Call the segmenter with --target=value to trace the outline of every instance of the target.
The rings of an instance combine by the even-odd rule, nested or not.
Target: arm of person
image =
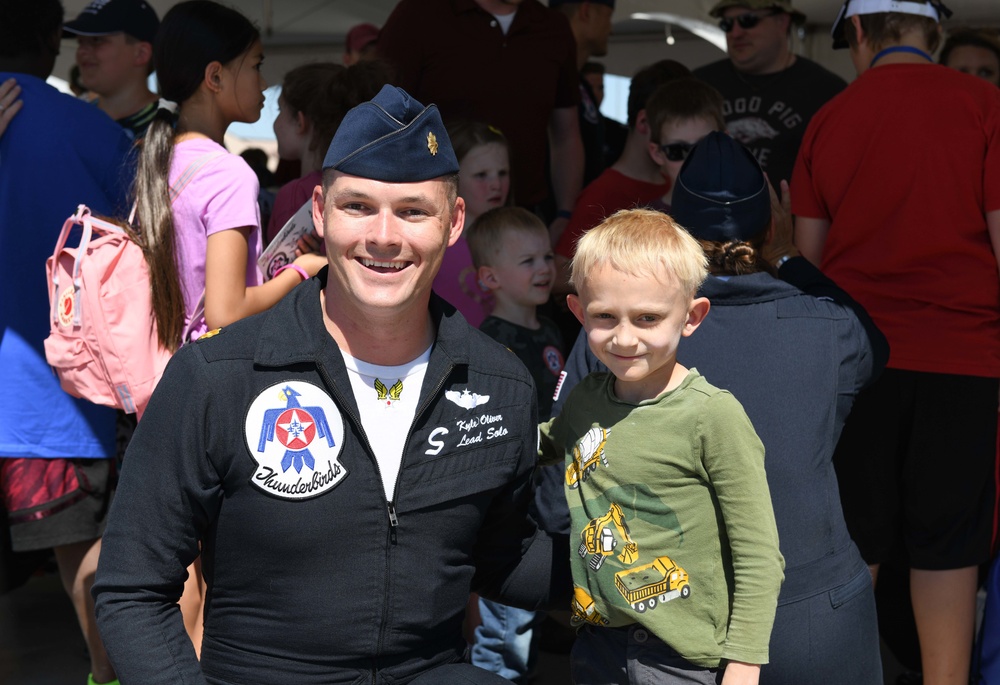
[[[877,378],[888,361],[890,344],[863,307],[833,281],[824,275],[813,262],[802,257],[793,241],[788,182],[782,181],[780,185],[782,196],[779,201],[773,188],[770,189],[773,227],[763,250],[763,257],[776,268],[779,278],[811,296],[830,300],[852,310],[865,335],[870,354],[858,390]]]
[[[831,222],[827,219],[796,216],[794,224],[794,243],[800,253],[814,265],[819,266],[821,262],[824,246]]]
[[[734,661],[730,661],[726,666],[723,678],[721,685],[755,685],[759,682],[760,670],[760,664],[752,664]]]
[[[1000,210],[988,211],[986,215],[988,229],[991,243],[994,254],[1000,269]]]
[[[23,107],[23,101],[17,99],[21,91],[20,87],[12,77],[0,84],[0,136],[1,138],[10,122],[17,113]]]
[[[550,116],[549,131],[551,179],[556,206],[559,211],[572,211],[582,186],[584,162],[584,149],[579,128],[578,111],[576,106],[555,108]],[[568,218],[558,218],[550,224],[550,238],[553,245],[557,244],[559,238],[568,223]]]
[[[534,390],[531,385],[531,397],[525,399],[524,423],[521,427],[519,461],[515,478],[495,495],[481,527],[475,552],[476,570],[472,583],[472,590],[489,599],[524,609],[563,608],[568,605],[572,589],[568,536],[547,533],[538,529],[528,512],[533,495],[532,474],[537,462],[538,439],[537,406]]]
[[[115,497],[111,505],[94,587],[95,611],[103,642],[122,682],[170,685],[180,682],[201,685],[206,683],[177,604],[187,575],[186,569],[199,553],[199,540],[204,539],[221,506],[223,495],[219,476],[211,460],[205,437],[209,431],[208,410],[211,399],[211,383],[206,379],[196,344],[181,349],[168,365],[128,449]],[[184,421],[177,421],[182,406]]]
[[[749,664],[767,664],[769,640],[783,576],[784,561],[778,547],[778,536],[764,466],[764,449],[743,409],[731,394],[720,391],[708,398],[699,420],[698,432],[703,448],[703,463],[719,506],[732,560],[734,585],[731,611],[722,657],[728,661]]]
[[[269,309],[304,279],[295,269],[287,269],[268,282],[258,286],[246,286],[247,262],[249,258],[248,237],[251,231],[251,226],[218,231],[209,235],[207,241],[205,276],[205,316],[206,324],[210,330],[228,325],[246,317]],[[292,262],[311,276],[315,275],[327,262],[326,258],[316,254],[305,254],[298,257]]]

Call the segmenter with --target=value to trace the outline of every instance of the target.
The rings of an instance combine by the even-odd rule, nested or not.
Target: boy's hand
[[[772,229],[763,249],[763,257],[769,264],[776,265],[777,261],[786,256],[792,257],[799,256],[799,252],[793,243],[794,235],[790,209],[790,195],[788,183],[782,179],[780,184],[781,194],[781,199],[779,200],[772,186],[768,182],[768,187],[771,199]]]
[[[726,666],[723,678],[721,685],[757,685],[759,681],[760,669],[760,665],[731,661]]]

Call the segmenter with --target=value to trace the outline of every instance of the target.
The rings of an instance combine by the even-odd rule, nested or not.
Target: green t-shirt
[[[541,452],[544,460],[566,462],[566,494],[572,521],[571,547],[575,595],[572,608],[575,622],[614,627],[640,623],[692,663],[714,668],[722,659],[762,664],[767,662],[768,643],[784,569],[764,468],[764,449],[741,405],[729,392],[713,387],[693,368],[678,388],[636,405],[621,401],[613,394],[614,377],[606,373],[591,374],[573,389],[560,416],[542,426]]]

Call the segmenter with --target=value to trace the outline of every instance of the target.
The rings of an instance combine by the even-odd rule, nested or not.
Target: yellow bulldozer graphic
[[[599,571],[606,557],[612,555],[621,544],[622,548],[618,555],[618,560],[625,564],[633,564],[638,556],[638,545],[631,539],[629,528],[621,508],[617,503],[612,503],[607,513],[600,517],[592,519],[581,532],[581,543],[578,549],[579,557],[586,557],[588,553],[592,555],[589,564],[594,571]]]
[[[611,430],[594,426],[577,443],[573,449],[573,459],[567,468],[565,476],[567,486],[573,489],[578,488],[581,482],[586,481],[597,466],[599,462],[603,462],[604,466],[608,467],[608,462],[604,452],[604,448]]]
[[[571,611],[575,623],[589,623],[594,625],[603,626],[608,625],[609,621],[603,617],[596,609],[593,598],[585,589],[575,586],[574,595],[571,601]]]
[[[615,584],[621,594],[633,609],[641,613],[653,609],[658,605],[679,597],[687,599],[691,592],[687,572],[666,556],[661,556],[651,563],[632,569],[623,570],[615,574]]]

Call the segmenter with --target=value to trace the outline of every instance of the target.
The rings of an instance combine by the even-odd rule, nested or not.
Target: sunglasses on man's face
[[[737,23],[744,30],[752,29],[764,18],[774,16],[780,12],[777,10],[772,10],[764,14],[749,12],[730,17],[723,17],[717,24],[724,33],[730,33]]]
[[[661,145],[660,149],[669,161],[677,162],[684,161],[690,152],[696,145],[684,142],[676,142],[678,143],[665,144]]]

